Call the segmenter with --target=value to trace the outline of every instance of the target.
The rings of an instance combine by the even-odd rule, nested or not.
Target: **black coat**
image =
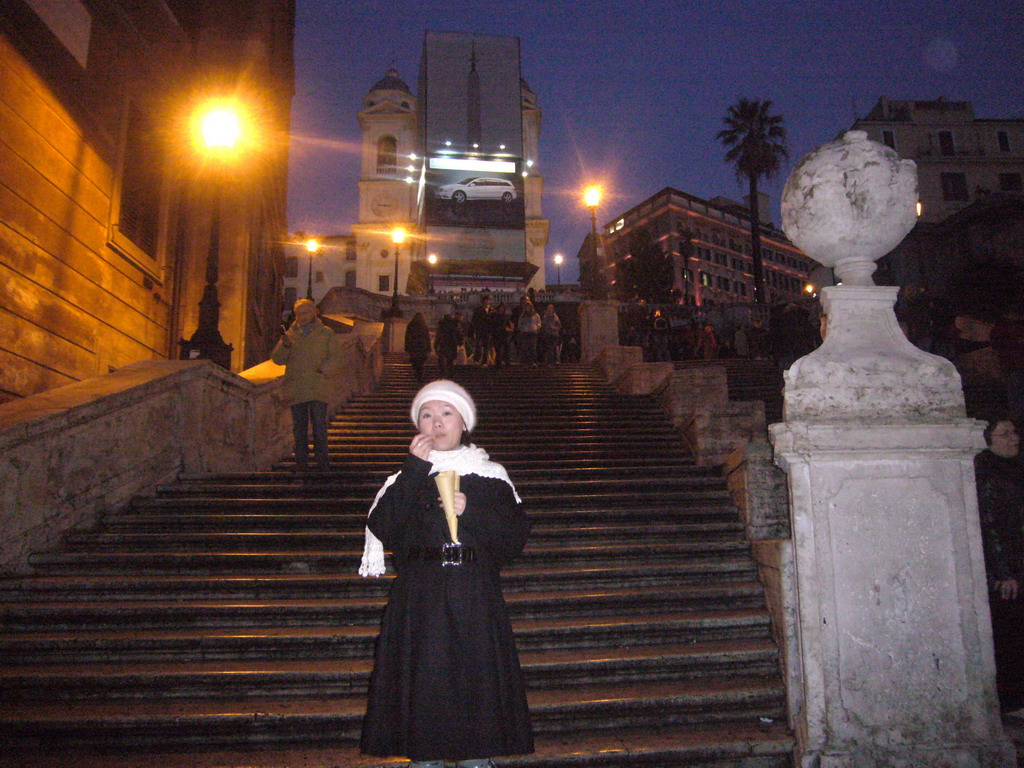
[[[1012,578],[1024,583],[1024,464],[1019,458],[1003,458],[986,449],[975,457],[975,466],[980,520],[987,574],[991,581],[1002,581]]]
[[[447,759],[455,761],[533,752],[533,737],[518,656],[499,583],[499,569],[522,551],[530,526],[509,485],[501,480],[465,474],[459,482],[468,502],[458,525],[460,543],[476,551],[477,561],[456,566],[406,559],[410,547],[438,548],[450,541],[446,520],[430,470],[432,464],[409,454],[397,481],[387,489],[368,518],[368,527],[392,553],[397,573],[382,620],[362,737],[362,751],[376,755],[404,755],[415,761]]]

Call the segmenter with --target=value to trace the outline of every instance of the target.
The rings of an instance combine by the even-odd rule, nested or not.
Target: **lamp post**
[[[305,247],[309,254],[309,268],[306,299],[313,300],[312,285],[312,275],[313,259],[314,255],[318,253],[320,246],[319,241],[313,237],[306,240]]]
[[[225,342],[219,330],[219,313],[220,305],[217,285],[219,278],[221,199],[223,191],[219,177],[212,186],[211,218],[203,296],[199,303],[199,320],[197,329],[190,339],[180,341],[183,359],[208,359],[226,369],[230,369],[233,346]],[[237,110],[223,100],[206,104],[194,116],[197,143],[204,155],[219,166],[215,172],[220,172],[226,160],[232,157],[242,136],[242,120]]]
[[[594,276],[592,288],[595,295],[599,298],[604,298],[607,293],[607,277],[605,273],[605,266],[600,260],[597,237],[596,218],[596,212],[601,196],[601,189],[595,185],[586,189],[584,195],[584,201],[591,214],[592,236],[593,276]]]
[[[433,279],[434,269],[440,259],[436,253],[430,253],[427,258],[428,265],[427,274],[427,285],[429,295],[434,293]]]
[[[392,304],[388,312],[388,317],[399,318],[403,316],[399,303],[398,286],[399,252],[399,247],[403,243],[406,236],[405,230],[400,227],[396,227],[392,232],[392,241],[395,246],[394,256],[395,264]]]
[[[561,253],[557,253],[554,258],[554,262],[556,266],[557,278],[557,284],[560,288],[560,269],[563,262],[563,257]]]

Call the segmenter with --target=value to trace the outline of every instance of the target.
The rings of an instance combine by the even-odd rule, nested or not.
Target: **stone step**
[[[0,635],[0,652],[25,664],[131,662],[225,660],[270,660],[284,658],[357,658],[371,655],[378,630],[377,625],[364,624],[346,627],[269,625],[245,633],[234,627],[200,628],[95,630],[41,632]],[[766,609],[755,607],[666,613],[620,613],[610,616],[518,619],[513,622],[519,652],[563,650],[570,651],[586,648],[646,646],[746,639],[769,640],[770,623]]]
[[[612,731],[579,729],[571,733],[541,734],[535,739],[536,751],[533,755],[494,759],[499,768],[675,768],[694,766],[701,768],[790,768],[793,740],[783,725],[768,718],[758,718],[747,721],[738,720],[720,724],[616,729]],[[296,746],[263,743],[258,750],[168,752],[147,750],[144,757],[146,768],[222,768],[228,766],[246,766],[250,768],[281,768],[285,766],[314,768],[407,768],[408,760],[401,758],[383,758],[361,755],[355,746],[328,744],[322,737]],[[48,743],[36,752],[20,750],[18,766],[22,768],[52,768],[71,764],[77,768],[139,768],[141,752],[127,745],[116,753],[62,750]]]
[[[360,532],[370,503],[368,499],[363,508],[350,512],[310,513],[307,508],[277,509],[277,503],[271,502],[274,509],[247,508],[237,509],[232,507],[193,511],[181,504],[151,513],[143,507],[107,515],[101,519],[97,531],[172,532],[178,530],[258,531],[271,529],[286,530],[329,530],[339,528]],[[734,508],[722,504],[679,507],[674,506],[607,509],[570,509],[538,511],[530,515],[535,527],[542,531],[548,526],[568,531],[576,527],[612,525],[645,527],[655,524],[671,524],[696,527],[692,534],[720,534],[726,530],[743,530]]]
[[[0,668],[0,696],[7,703],[128,699],[147,699],[156,695],[203,699],[256,697],[271,694],[278,697],[301,696],[365,695],[373,665],[370,658],[242,662],[216,662],[111,664],[107,663],[85,664],[70,669],[65,665],[24,665]],[[634,684],[680,680],[713,680],[738,673],[748,676],[773,674],[778,665],[777,650],[769,640],[745,640],[621,649],[601,648],[565,651],[523,653],[520,661],[529,690],[627,682]]]
[[[381,597],[387,594],[393,574],[376,579],[366,579],[351,573],[311,574],[173,575],[147,575],[144,580],[135,575],[74,575],[0,579],[0,597],[4,602],[114,599],[122,601],[156,599],[179,595],[186,599],[224,599],[247,600],[282,599],[332,599],[348,597]],[[638,565],[579,569],[525,568],[507,567],[502,574],[502,585],[506,596],[518,592],[569,591],[576,589],[655,589],[667,586],[697,585],[708,591],[735,589],[743,596],[751,589],[757,590],[755,566],[746,562],[720,561],[713,563],[674,563],[651,569]]]
[[[180,594],[164,600],[121,600],[115,595],[104,601],[22,602],[0,604],[4,633],[104,630],[128,626],[138,629],[167,629],[175,627],[257,627],[269,624],[289,624],[297,626],[355,626],[379,624],[385,601],[384,594],[357,597],[229,600],[202,600]],[[763,608],[763,595],[748,585],[737,586],[620,587],[597,590],[574,590],[509,593],[507,600],[510,616],[517,619],[566,618],[614,615],[625,601],[635,610],[642,608],[655,612],[712,610],[718,608]]]
[[[297,474],[293,472],[281,470],[229,473],[181,473],[177,479],[183,483],[195,483],[210,482],[222,484],[243,484],[256,483],[274,485],[299,485],[307,479],[334,478],[346,479],[352,477],[359,479],[367,472],[389,475],[402,465],[385,457],[341,463],[337,461],[330,471]],[[509,461],[504,465],[517,478],[546,478],[559,471],[585,472],[588,476],[600,477],[622,471],[622,459],[617,465],[609,461],[597,461],[586,457],[568,456],[553,456],[540,459]],[[693,464],[691,459],[681,461],[658,457],[636,457],[629,455],[629,471],[634,472],[640,467],[647,476],[666,474],[702,478],[722,478],[717,468]]]
[[[242,543],[235,542],[232,550],[213,550],[208,547],[174,549],[126,551],[115,548],[110,551],[80,551],[60,550],[30,555],[30,565],[42,572],[80,572],[111,573],[121,569],[140,574],[171,572],[181,569],[207,573],[235,573],[250,570],[278,573],[323,573],[358,570],[363,549],[344,551],[326,550],[263,550],[257,541],[251,541],[251,550],[244,549]],[[624,562],[643,562],[650,566],[666,563],[690,562],[706,564],[717,559],[732,561],[749,557],[749,542],[652,543],[636,543],[566,548],[560,547],[528,547],[516,561],[523,565],[598,566]]]
[[[669,474],[648,476],[646,472],[641,476],[619,469],[619,476],[593,477],[581,473],[563,478],[516,478],[514,482],[518,493],[524,498],[556,491],[564,495],[576,495],[605,491],[631,493],[636,489],[656,489],[660,494],[675,490],[692,493],[707,489],[721,492],[726,490],[725,478],[680,476]],[[230,501],[233,497],[254,498],[317,498],[325,496],[350,496],[361,492],[373,497],[381,485],[379,477],[360,480],[345,480],[322,476],[316,482],[297,485],[218,483],[187,483],[159,486],[156,491],[160,498],[201,498],[218,497]]]
[[[262,743],[318,743],[328,733],[333,743],[356,744],[366,703],[360,696],[335,695],[310,697],[191,700],[185,711],[174,697],[144,701],[104,702],[62,702],[55,704],[0,704],[0,725],[11,748],[67,745],[142,746],[210,747]],[[539,734],[573,734],[582,729],[618,730],[655,713],[663,725],[676,726],[738,722],[748,724],[765,717],[774,720],[784,718],[784,692],[778,683],[764,677],[735,677],[725,680],[697,680],[635,686],[580,685],[569,688],[531,690],[528,696],[534,731]]]
[[[574,509],[579,506],[605,509],[609,508],[640,507],[650,508],[652,513],[657,513],[657,507],[679,510],[695,507],[729,507],[735,513],[731,498],[726,490],[635,490],[628,494],[614,491],[581,493],[576,496],[567,496],[556,489],[549,491],[523,496],[523,501],[530,511],[539,515],[556,510]],[[308,512],[311,499],[281,498],[212,497],[170,498],[144,498],[133,501],[131,510],[144,512],[195,511],[221,511],[228,507],[234,511],[293,512]],[[372,501],[373,495],[325,495],[316,497],[317,502],[324,507],[351,514],[366,513]]]
[[[152,547],[159,550],[209,547],[251,550],[255,548],[297,549],[334,547],[340,549],[362,549],[365,535],[354,525],[351,516],[317,516],[307,521],[304,517],[270,516],[281,528],[277,530],[251,529],[246,526],[247,517],[226,518],[237,525],[224,525],[224,518],[219,518],[222,525],[215,529],[203,530],[190,521],[179,530],[141,531],[137,525],[122,531],[109,529],[83,531],[66,535],[61,549],[65,551],[132,551]],[[652,522],[640,525],[621,525],[607,524],[561,528],[548,525],[537,525],[531,530],[530,541],[541,547],[599,545],[660,542],[671,536],[682,540],[719,542],[744,540],[743,529],[739,523],[697,524]],[[282,523],[293,523],[285,529]],[[168,522],[158,518],[158,524]]]

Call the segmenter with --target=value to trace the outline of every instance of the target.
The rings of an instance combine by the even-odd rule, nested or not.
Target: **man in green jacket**
[[[337,335],[319,320],[315,303],[308,299],[301,299],[294,304],[295,321],[282,337],[270,355],[274,363],[286,366],[284,378],[284,393],[292,411],[294,435],[294,451],[297,469],[301,471],[308,470],[308,426],[312,422],[314,451],[318,470],[329,468],[327,441],[328,378],[338,373],[341,367],[341,354]]]

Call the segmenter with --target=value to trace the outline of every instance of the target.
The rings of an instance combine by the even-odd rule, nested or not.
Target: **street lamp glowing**
[[[438,261],[438,257],[436,253],[431,253],[428,257],[428,261],[431,265],[435,265]]]
[[[596,208],[600,202],[601,194],[601,188],[592,185],[585,190],[584,197],[586,207],[591,208]]]
[[[805,289],[803,290],[809,294],[813,294],[815,290],[814,285],[810,283],[809,283],[805,285]]]
[[[403,243],[405,239],[407,234],[405,230],[400,227],[398,227],[393,230],[391,235],[392,241],[395,245],[399,245]]]
[[[314,238],[310,238],[306,240],[305,245],[307,251],[312,254],[317,252],[320,247],[319,241]]]
[[[563,262],[563,258],[562,254],[559,253],[554,256],[554,262],[556,266],[560,266]]]
[[[235,147],[241,135],[241,123],[237,112],[226,107],[218,107],[209,110],[201,119],[201,132],[204,144],[211,149],[217,148],[230,149]]]

